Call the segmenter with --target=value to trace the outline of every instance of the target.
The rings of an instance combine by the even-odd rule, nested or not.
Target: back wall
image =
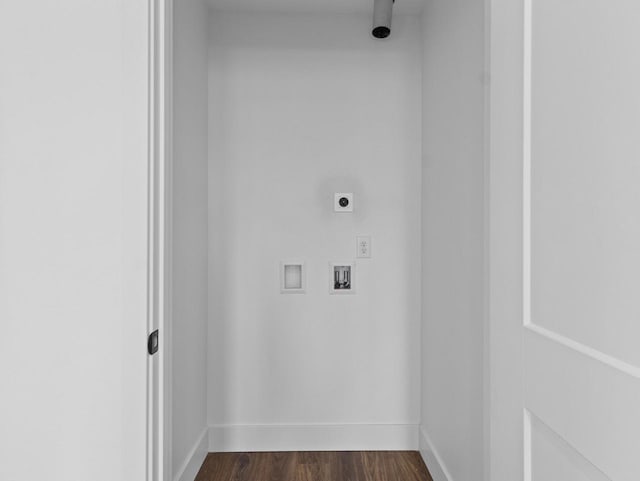
[[[420,412],[421,152],[421,19],[396,16],[392,37],[385,42],[371,39],[369,15],[239,14],[212,11],[210,17],[209,108],[209,300],[208,419],[211,429],[211,450],[395,448],[416,448]],[[349,296],[329,295],[329,261],[356,260],[356,235],[372,235],[372,259],[357,259],[357,294]],[[307,294],[283,296],[279,289],[279,262],[293,258],[307,261]],[[333,213],[333,192],[354,192],[354,214]]]

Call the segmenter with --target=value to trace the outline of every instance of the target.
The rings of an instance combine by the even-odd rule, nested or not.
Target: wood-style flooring
[[[414,451],[359,451],[355,452],[266,452],[244,453],[209,453],[206,458],[197,476],[195,481],[433,481],[419,453]]]

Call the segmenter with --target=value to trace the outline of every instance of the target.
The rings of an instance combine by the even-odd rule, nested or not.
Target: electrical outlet
[[[353,193],[334,193],[334,212],[349,213],[353,212]]]
[[[371,236],[357,236],[357,258],[371,258]]]

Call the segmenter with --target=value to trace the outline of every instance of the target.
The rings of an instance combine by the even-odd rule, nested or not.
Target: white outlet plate
[[[371,258],[371,236],[357,236],[356,248],[357,258]]]
[[[354,201],[353,197],[353,193],[334,193],[334,212],[346,213],[353,212],[353,205]],[[347,199],[347,205],[343,206],[340,203],[342,199]]]

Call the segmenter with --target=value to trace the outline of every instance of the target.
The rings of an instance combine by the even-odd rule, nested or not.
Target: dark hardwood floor
[[[197,476],[195,481],[433,481],[419,453],[414,451],[359,451],[355,452],[267,452],[245,453],[209,453],[206,458]]]

